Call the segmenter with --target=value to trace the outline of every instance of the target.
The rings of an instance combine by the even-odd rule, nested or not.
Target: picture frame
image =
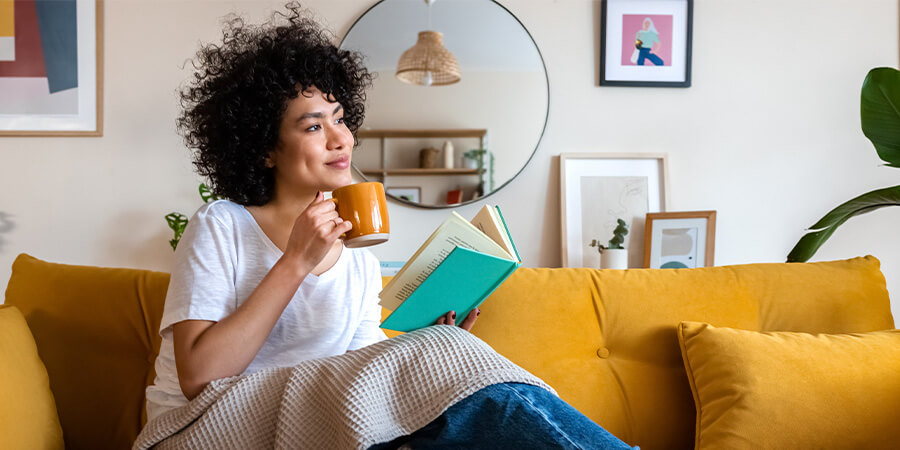
[[[667,155],[663,153],[563,153],[559,157],[560,173],[561,245],[562,267],[584,267],[599,268],[600,253],[589,245],[594,238],[605,244],[612,237],[618,218],[625,220],[629,229],[625,244],[629,258],[629,267],[641,267],[643,260],[643,223],[648,212],[664,212],[668,201],[668,168]]]
[[[103,136],[103,0],[76,0],[65,2],[0,2],[0,15],[13,16],[13,21],[0,22],[0,99],[0,136]]]
[[[660,213],[647,213],[645,221],[644,268],[686,268],[709,267],[714,265],[716,210],[703,211],[674,212]]]
[[[599,86],[660,87],[691,87],[692,32],[693,0],[603,0],[601,5]]]
[[[421,201],[421,187],[389,187],[385,189],[387,193],[399,199],[407,202],[418,203]]]

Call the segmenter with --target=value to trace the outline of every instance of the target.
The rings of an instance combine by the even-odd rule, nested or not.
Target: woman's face
[[[643,28],[644,30],[648,30],[650,27],[650,21],[645,21],[643,24]]]
[[[351,154],[354,143],[352,134],[343,121],[344,112],[342,106],[332,98],[328,98],[320,91],[313,87],[303,92],[296,98],[288,102],[279,130],[279,142],[275,151],[271,152],[266,164],[275,168],[276,190],[281,186],[300,191],[330,191],[352,183],[350,168]]]

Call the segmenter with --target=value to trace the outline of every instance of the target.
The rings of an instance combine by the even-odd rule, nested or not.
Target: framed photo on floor
[[[620,218],[626,222],[629,232],[625,237],[624,247],[628,250],[628,267],[641,267],[643,260],[643,235],[644,221],[647,213],[664,211],[667,203],[667,158],[665,154],[566,153],[560,155],[562,266],[599,268],[601,254],[589,244],[595,239],[605,244],[610,240]]]
[[[103,1],[99,0],[73,0],[69,1],[0,1],[0,100],[0,136],[102,136]]]
[[[611,86],[675,87],[689,87],[691,83],[691,52],[693,0],[603,0],[601,8],[600,59],[599,84]]]
[[[692,212],[647,213],[646,217],[644,253],[644,268],[688,268],[709,267],[714,265],[714,253],[716,218],[716,211],[696,211]]]

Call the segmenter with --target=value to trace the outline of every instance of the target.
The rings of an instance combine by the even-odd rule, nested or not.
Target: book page
[[[380,305],[393,311],[420,286],[424,281],[457,246],[463,247],[508,260],[514,260],[514,258],[487,236],[455,212],[450,215],[426,241],[393,279],[387,284],[379,295],[381,299]]]
[[[501,222],[499,217],[497,217],[495,208],[489,205],[485,205],[476,215],[472,220],[471,223],[505,250],[509,254],[514,256],[516,253],[506,231],[505,227]]]

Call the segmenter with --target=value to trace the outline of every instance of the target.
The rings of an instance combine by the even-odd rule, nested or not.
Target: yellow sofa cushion
[[[852,334],[815,334],[791,332],[759,332],[717,327],[697,322],[682,322],[678,329],[681,350],[697,409],[696,428],[696,449],[837,448],[895,448],[900,442],[900,427],[897,422],[900,417],[900,329]]]
[[[0,440],[4,449],[63,449],[62,429],[60,425],[54,400],[50,387],[47,372],[40,358],[32,335],[21,312],[15,307],[0,305]]]
[[[840,261],[800,264],[760,264],[672,270],[646,269],[622,271],[609,270],[520,268],[486,301],[472,331],[503,355],[551,384],[567,402],[629,444],[650,450],[660,448],[689,448],[693,446],[696,412],[675,329],[682,320],[698,321],[744,329],[766,331],[782,330],[833,333],[855,333],[894,328],[889,299],[878,259],[870,257]]]
[[[142,270],[101,268],[50,263],[22,254],[15,260],[6,294],[6,303],[18,307],[25,316],[47,370],[67,448],[130,448],[144,421],[144,388],[155,377],[153,366],[160,342],[158,330],[169,278],[168,274]]]

